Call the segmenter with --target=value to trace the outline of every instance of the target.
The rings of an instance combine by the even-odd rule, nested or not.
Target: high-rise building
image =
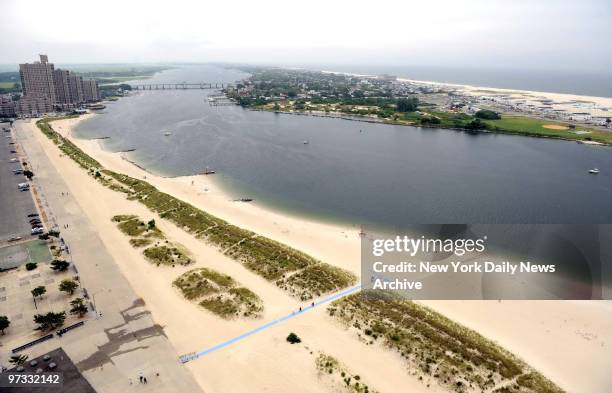
[[[40,98],[45,98],[49,100],[51,104],[55,104],[56,96],[54,78],[54,66],[52,63],[48,63],[48,59],[46,55],[40,55],[40,62],[20,64],[20,75],[23,94],[25,96]]]
[[[68,80],[68,88],[70,92],[71,100],[71,104],[80,104],[84,102],[83,93],[83,81],[82,77],[75,74],[69,71]]]
[[[54,80],[56,96],[56,100],[57,104],[64,105],[69,105],[72,101],[69,88],[68,83],[70,72],[66,70],[56,69],[54,72]]]
[[[49,63],[47,55],[40,55],[40,61],[33,63],[20,64],[20,74],[23,92],[22,103],[15,105],[19,115],[36,115],[52,111],[56,107],[63,109],[73,108],[85,102],[92,102],[100,99],[99,89],[95,80],[83,80],[82,77],[67,70],[55,69],[53,64]]]
[[[82,80],[83,92],[83,97],[85,102],[94,102],[100,100],[100,95],[98,86],[96,80]]]

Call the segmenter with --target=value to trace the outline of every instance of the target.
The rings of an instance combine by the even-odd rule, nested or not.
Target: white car
[[[36,235],[41,234],[45,231],[44,230],[42,227],[34,227],[36,228],[32,228],[31,233],[32,235]]]

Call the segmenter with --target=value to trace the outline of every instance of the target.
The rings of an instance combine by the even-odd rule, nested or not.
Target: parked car
[[[28,217],[37,217],[40,215],[37,213],[31,213],[26,216]]]
[[[29,190],[29,183],[19,183],[18,185],[18,189],[21,191],[25,191]]]
[[[33,226],[39,226],[40,223],[41,225],[41,221],[39,220],[31,220],[30,223]]]
[[[17,158],[12,158],[11,157],[10,162],[17,162],[18,161]]]
[[[17,169],[13,170],[13,173],[16,175],[23,174],[23,169]]]
[[[31,233],[32,235],[36,235],[41,234],[45,231],[44,230],[42,227],[35,227],[37,228],[32,228]]]
[[[9,237],[8,242],[12,242],[17,241],[22,239],[22,237],[20,236],[14,236],[10,238]]]
[[[10,153],[14,153],[13,154],[17,153],[17,151],[12,149],[11,151],[10,149]]]

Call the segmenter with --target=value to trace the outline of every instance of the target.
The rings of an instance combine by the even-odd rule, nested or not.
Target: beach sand
[[[230,339],[267,322],[307,306],[205,243],[151,212],[138,202],[127,200],[123,194],[115,192],[97,183],[69,158],[64,156],[31,122],[26,124],[69,185],[69,191],[97,228],[105,245],[138,295],[142,297],[156,322],[162,326],[172,344],[180,354],[198,352]],[[217,352],[185,364],[205,392],[330,392],[332,388],[325,377],[321,379],[314,364],[319,350],[333,356],[346,365],[352,373],[360,375],[363,382],[382,392],[394,392],[399,385],[415,392],[437,392],[437,388],[429,388],[408,373],[400,356],[392,351],[380,347],[364,345],[327,315],[324,307],[318,307]],[[75,139],[82,148],[110,169],[143,178],[159,187],[214,213],[226,204],[227,214],[222,217],[244,226],[257,227],[259,232],[305,250],[357,272],[359,264],[358,234],[354,230],[349,234],[345,228],[330,226],[270,213],[251,205],[231,202],[204,176],[170,179],[159,178],[145,172],[114,154],[101,150],[97,141],[83,141]],[[230,275],[242,285],[254,291],[263,301],[265,309],[262,317],[254,320],[240,319],[229,321],[218,318],[184,299],[171,285],[172,281],[183,272],[196,267],[208,267]],[[153,218],[170,241],[181,244],[189,250],[197,263],[188,267],[157,267],[147,262],[140,252],[129,245],[129,238],[119,231],[110,219],[116,214],[135,214],[146,220]],[[55,130],[67,134],[77,120],[71,119],[52,124]],[[302,338],[302,344],[291,345],[284,340],[291,331]],[[212,191],[206,193],[199,191],[206,186]],[[196,181],[197,186],[191,186],[191,180]]]
[[[155,217],[159,227],[171,240],[183,245],[192,252],[197,262],[195,267],[207,266],[229,274],[262,297],[265,307],[264,316],[258,320],[224,321],[183,300],[169,283],[187,268],[154,267],[145,261],[140,253],[129,245],[127,237],[118,231],[110,219],[114,214],[136,214],[147,219],[155,216],[143,206],[98,184],[71,160],[60,156],[59,150],[30,121],[29,126],[53,163],[67,180],[71,192],[97,228],[105,244],[136,291],[146,302],[156,321],[163,326],[168,337],[179,353],[195,352],[214,345],[298,308],[301,304],[276,287],[165,220]],[[329,318],[322,307],[299,316],[215,353],[187,364],[204,390],[210,392],[298,391],[303,392],[331,391],[321,380],[313,366],[317,350],[336,357],[371,387],[382,392],[411,391],[436,391],[433,384],[430,389],[409,375],[400,357],[387,349],[364,345]],[[430,301],[424,302],[453,319],[496,341],[523,359],[570,392],[609,392],[612,385],[612,302],[506,301]],[[232,202],[214,182],[214,177],[201,175],[172,178],[164,178],[147,172],[126,160],[120,154],[103,151],[98,140],[83,140],[71,137],[71,128],[88,116],[53,122],[54,129],[70,139],[106,168],[148,181],[158,188],[230,222],[289,245],[327,262],[360,274],[360,251],[358,229],[326,224],[275,212],[253,204]],[[287,344],[284,339],[291,330],[299,335],[304,343],[295,346]]]

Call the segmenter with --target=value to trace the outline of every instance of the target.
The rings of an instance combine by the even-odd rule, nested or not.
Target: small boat
[[[250,202],[254,200],[251,198],[240,198],[239,201],[244,202]]]
[[[309,144],[309,141],[308,140],[304,140],[303,143],[305,145]]]
[[[599,169],[595,168],[591,169],[588,172],[591,174],[599,174],[600,170],[599,172]]]
[[[164,136],[168,136],[172,135],[172,133],[168,131],[164,133]]]
[[[214,170],[210,170],[207,166],[204,172],[201,173],[204,175],[216,174]]]

